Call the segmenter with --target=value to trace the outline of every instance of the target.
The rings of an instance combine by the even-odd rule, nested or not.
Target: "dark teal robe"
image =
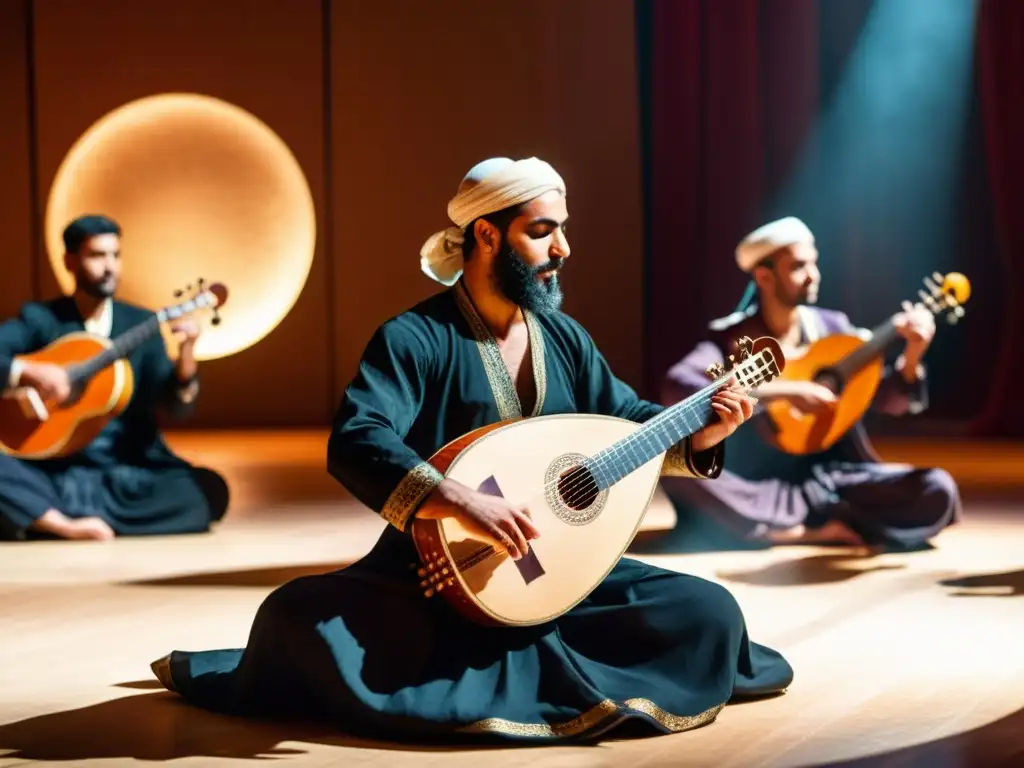
[[[203,532],[224,514],[228,503],[228,486],[214,470],[192,467],[168,448],[160,432],[159,413],[184,419],[195,406],[178,396],[183,387],[159,333],[137,347],[127,358],[134,377],[134,393],[126,409],[109,423],[87,447],[75,455],[60,459],[23,461],[0,454],[0,539],[19,540],[36,536],[30,525],[51,507],[73,518],[102,517],[118,535],[147,535]],[[42,349],[68,333],[85,331],[83,320],[72,297],[61,297],[50,301],[25,303],[18,316],[0,324],[0,389],[7,387],[12,358]],[[114,301],[110,335],[112,339],[154,317],[154,313],[126,302]]]
[[[425,461],[443,445],[476,428],[521,415],[518,396],[494,340],[459,283],[385,324],[372,338],[336,416],[328,447],[328,469],[349,491],[391,523],[370,553],[347,569],[292,581],[271,593],[258,611],[246,648],[193,653],[176,651],[153,665],[162,682],[196,705],[232,714],[325,717],[346,731],[392,740],[496,737],[513,740],[592,739],[629,720],[664,733],[684,730],[709,723],[733,696],[775,694],[790,684],[793,670],[777,652],[749,641],[739,605],[721,585],[624,559],[587,599],[554,622],[527,628],[484,628],[458,617],[442,599],[425,599],[412,566],[418,557],[405,527],[418,506],[442,477]],[[662,408],[644,401],[614,375],[583,328],[563,313],[527,315],[537,399],[531,415],[598,412],[644,422]],[[666,471],[696,477],[711,477],[721,471],[722,446],[694,456],[686,439],[666,456]]]

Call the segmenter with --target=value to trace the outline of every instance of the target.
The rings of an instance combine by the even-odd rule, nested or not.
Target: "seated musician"
[[[28,461],[0,454],[0,539],[52,538],[106,540],[118,535],[173,534],[205,531],[227,510],[228,492],[225,480],[210,470],[194,468],[168,450],[158,430],[157,409],[162,408],[180,418],[189,413],[198,392],[197,364],[192,351],[200,330],[196,321],[184,319],[172,326],[181,347],[177,363],[171,361],[159,333],[140,345],[128,358],[134,375],[134,394],[127,408],[81,451],[68,457]],[[0,324],[0,380],[8,387],[33,387],[46,399],[66,400],[70,390],[68,375],[63,366],[15,359],[45,347],[66,334],[81,331],[112,338],[153,317],[153,313],[114,298],[121,271],[120,225],[105,216],[87,215],[74,220],[64,229],[65,265],[76,281],[74,294],[42,302],[26,302],[17,317]]]
[[[295,580],[269,594],[256,616],[246,648],[172,653],[152,665],[162,683],[195,705],[236,715],[327,718],[348,732],[395,740],[438,737],[546,741],[595,739],[627,720],[655,734],[682,731],[711,722],[730,698],[778,693],[789,685],[793,670],[777,652],[749,640],[740,607],[723,586],[624,558],[584,601],[558,618],[534,627],[485,627],[459,617],[442,598],[425,599],[413,564],[418,558],[409,530],[423,500],[451,505],[471,529],[486,531],[519,560],[538,536],[528,508],[447,479],[426,461],[441,447],[475,429],[510,418],[572,413],[606,414],[642,422],[662,411],[615,377],[585,329],[562,312],[559,274],[571,255],[564,228],[567,216],[564,182],[545,161],[493,159],[473,167],[447,208],[454,225],[430,238],[422,251],[424,272],[448,288],[382,325],[371,339],[337,413],[327,450],[329,470],[347,489],[389,523],[370,554],[344,570]],[[665,467],[693,483],[714,483],[722,461],[722,441],[751,413],[753,402],[740,390],[728,385],[712,397],[720,419],[671,448]]]
[[[776,543],[827,543],[860,544],[895,549],[918,549],[960,516],[960,498],[954,479],[943,469],[914,467],[881,462],[860,422],[828,451],[804,456],[790,455],[769,445],[757,435],[763,413],[753,416],[750,426],[730,440],[730,464],[716,483],[662,483],[681,515],[707,515],[731,533]],[[745,306],[711,324],[711,334],[668,372],[663,388],[663,402],[672,403],[707,385],[706,369],[735,351],[729,344],[738,336],[774,336],[786,350],[794,350],[830,334],[845,333],[870,338],[870,331],[853,326],[845,313],[816,307],[820,276],[814,236],[801,220],[790,216],[767,224],[748,235],[737,247],[736,262],[752,279]],[[893,323],[905,341],[902,353],[886,370],[872,407],[889,415],[918,413],[927,406],[927,391],[922,360],[934,333],[934,321],[927,309],[906,304]],[[758,388],[756,395],[762,403],[781,398],[803,413],[816,413],[837,401],[831,389],[815,382],[778,379]]]

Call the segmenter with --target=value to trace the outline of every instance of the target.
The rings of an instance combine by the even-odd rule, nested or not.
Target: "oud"
[[[783,398],[760,404],[767,415],[767,427],[758,431],[767,443],[788,454],[799,455],[821,452],[833,446],[862,418],[871,405],[884,373],[883,352],[900,336],[891,318],[872,331],[871,339],[867,341],[856,335],[836,334],[815,341],[802,352],[789,353],[785,370],[779,381],[818,382],[838,396],[831,408],[816,414],[806,414],[793,407]],[[935,274],[924,280],[925,290],[919,290],[920,303],[936,316],[945,315],[951,325],[965,315],[963,307],[970,295],[970,283],[964,275],[957,273]]]
[[[429,461],[443,475],[472,488],[526,504],[541,537],[530,542],[529,552],[516,562],[493,538],[466,528],[445,502],[426,502],[413,520],[411,531],[422,565],[419,571],[426,597],[441,595],[469,620],[486,625],[533,625],[549,621],[571,609],[595,589],[618,562],[633,539],[657,488],[666,451],[685,437],[698,431],[717,417],[710,405],[712,395],[732,376],[747,391],[777,377],[786,364],[776,339],[740,339],[738,359],[732,358],[710,385],[642,424],[604,415],[578,414],[556,415],[511,420],[474,430],[439,450]]]
[[[219,309],[226,302],[228,291],[224,285],[216,283],[204,289],[200,280],[199,292],[192,299],[162,309],[146,321],[128,330],[112,340],[85,332],[72,332],[31,354],[15,356],[21,362],[42,362],[64,366],[71,384],[71,394],[64,403],[45,400],[32,387],[17,387],[0,397],[0,453],[28,460],[53,459],[74,454],[92,442],[109,422],[121,414],[128,405],[134,392],[134,379],[131,367],[126,358],[143,343],[160,332],[161,324],[209,307]]]

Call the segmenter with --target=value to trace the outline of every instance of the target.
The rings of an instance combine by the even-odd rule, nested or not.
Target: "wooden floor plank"
[[[176,446],[194,460],[223,469],[236,489],[231,514],[215,532],[203,536],[0,545],[0,768],[18,765],[98,766],[174,760],[176,766],[223,766],[229,760],[275,759],[289,765],[373,768],[388,766],[522,766],[672,766],[923,766],[961,768],[1024,764],[1024,548],[1023,480],[991,465],[999,449],[944,445],[950,462],[931,445],[889,448],[909,460],[924,456],[930,464],[953,465],[967,497],[965,522],[944,533],[930,552],[872,557],[856,550],[811,548],[683,554],[634,554],[640,559],[716,581],[730,588],[744,609],[752,639],[780,648],[793,663],[797,676],[786,696],[727,707],[709,727],[675,736],[608,742],[596,747],[466,750],[411,749],[361,741],[320,728],[246,722],[194,710],[157,687],[147,664],[169,650],[242,646],[259,603],[273,587],[299,575],[333,570],[365,554],[383,528],[382,521],[345,494],[323,471],[322,434],[210,434],[176,436]],[[655,537],[675,523],[670,506],[659,496],[662,512],[646,528]],[[1002,501],[980,491],[1000,487]],[[962,460],[971,451],[992,461]]]

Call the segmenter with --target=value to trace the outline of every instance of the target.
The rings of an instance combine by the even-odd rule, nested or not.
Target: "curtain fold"
[[[964,322],[952,329],[941,323],[929,360],[935,379],[929,419],[968,421],[978,435],[1024,435],[1024,399],[1015,394],[1024,370],[1024,213],[1024,91],[1024,0],[980,0],[972,100],[963,144],[946,152],[960,168],[950,193],[953,222],[945,229],[930,226],[931,219],[904,215],[890,203],[911,191],[913,177],[900,168],[897,147],[906,146],[907,132],[898,125],[859,120],[855,108],[835,106],[842,96],[858,104],[857,88],[873,87],[857,77],[859,64],[850,64],[878,2],[853,0],[830,4],[819,0],[642,0],[637,4],[645,149],[646,289],[644,395],[655,398],[666,370],[706,335],[707,322],[733,310],[748,281],[733,264],[734,246],[745,233],[772,218],[791,214],[803,217],[819,237],[823,274],[822,305],[846,311],[856,323],[871,326],[899,310],[900,299],[914,298],[925,274],[956,269],[969,275],[975,288]]]

